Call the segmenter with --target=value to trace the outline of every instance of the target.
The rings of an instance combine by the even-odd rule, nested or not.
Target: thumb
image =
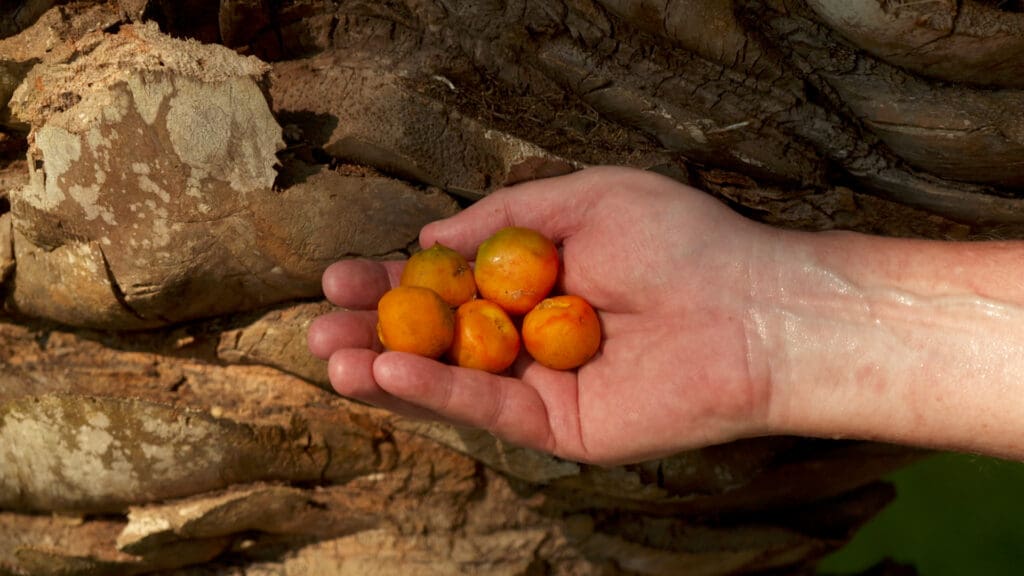
[[[612,168],[592,168],[571,174],[526,182],[494,192],[452,217],[430,223],[421,230],[420,243],[425,249],[439,242],[472,259],[478,245],[499,229],[510,226],[530,227],[550,238],[557,244],[581,228],[591,207],[602,193],[602,173],[620,171]]]

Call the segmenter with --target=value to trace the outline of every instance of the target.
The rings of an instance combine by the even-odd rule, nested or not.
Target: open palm
[[[535,228],[561,246],[564,267],[561,287],[590,301],[599,312],[605,339],[597,356],[577,371],[564,372],[547,369],[523,355],[506,376],[449,366],[409,354],[382,351],[374,335],[376,300],[399,278],[402,262],[342,261],[324,272],[324,292],[333,303],[348,309],[320,317],[309,329],[310,350],[329,361],[330,380],[339,393],[413,417],[439,418],[461,425],[483,428],[508,441],[575,460],[607,464],[639,460],[685,449],[763,433],[770,386],[749,301],[752,252],[769,233],[702,193],[655,174],[619,168],[594,168],[567,176],[531,182],[495,193],[452,218],[426,226],[419,237],[422,246],[440,242],[472,257],[478,244],[499,228],[512,225]]]

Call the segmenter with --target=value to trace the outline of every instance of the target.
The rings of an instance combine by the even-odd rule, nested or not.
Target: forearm
[[[1024,243],[946,243],[889,239],[844,233],[810,234],[780,233],[772,271],[754,277],[752,325],[765,347],[773,394],[768,419],[778,431],[815,436],[861,438],[967,451],[1024,459]]]

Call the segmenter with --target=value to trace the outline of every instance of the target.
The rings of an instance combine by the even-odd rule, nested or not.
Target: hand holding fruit
[[[421,232],[420,244],[429,250],[438,242],[467,258],[476,257],[475,268],[487,267],[484,241],[497,231],[511,226],[536,230],[561,247],[563,268],[558,290],[590,302],[603,329],[602,351],[574,371],[552,369],[522,353],[506,375],[447,364],[418,355],[384,350],[377,336],[377,306],[383,294],[400,283],[405,262],[340,261],[324,274],[324,292],[333,303],[348,308],[319,318],[309,330],[310,351],[329,361],[329,376],[337,392],[408,416],[434,418],[488,430],[510,442],[582,461],[609,463],[636,460],[764,432],[764,416],[768,382],[756,350],[748,350],[745,271],[763,231],[704,194],[655,174],[626,169],[596,168],[562,177],[530,182],[492,194],[452,218],[430,224]],[[548,315],[573,308],[571,302],[544,307]],[[523,321],[523,339],[529,347],[531,321]],[[509,316],[523,314],[522,303]]]

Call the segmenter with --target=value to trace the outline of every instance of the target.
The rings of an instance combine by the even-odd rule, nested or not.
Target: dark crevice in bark
[[[1024,205],[1013,199],[1015,195],[991,186],[945,180],[911,168],[872,133],[835,88],[833,84],[852,72],[883,77],[888,74],[898,78],[901,73],[837,43],[822,25],[815,21],[799,2],[788,2],[786,14],[777,13],[765,3],[755,0],[741,0],[743,22],[776,46],[798,46],[787,53],[795,68],[801,70],[810,88],[808,92],[813,102],[817,93],[827,117],[837,112],[842,115],[828,122],[829,130],[814,129],[804,132],[799,118],[794,119],[795,130],[816,143],[836,165],[840,167],[864,188],[887,198],[965,222],[997,224],[1021,222]],[[991,197],[1000,195],[1008,197],[1004,200]],[[847,134],[837,140],[836,134]],[[805,110],[799,116],[808,117]],[[851,126],[859,128],[851,133]]]
[[[113,295],[116,300],[123,309],[136,318],[143,321],[149,320],[139,313],[127,300],[124,292],[114,274],[104,249],[100,245],[99,251],[104,267],[105,274],[110,286]]]
[[[1020,0],[978,0],[986,3],[993,4],[996,9],[1008,12],[1017,13],[1024,13],[1024,1]]]
[[[13,35],[30,26],[48,9],[53,5],[63,3],[53,0],[9,0],[4,7],[0,8],[0,39]]]

